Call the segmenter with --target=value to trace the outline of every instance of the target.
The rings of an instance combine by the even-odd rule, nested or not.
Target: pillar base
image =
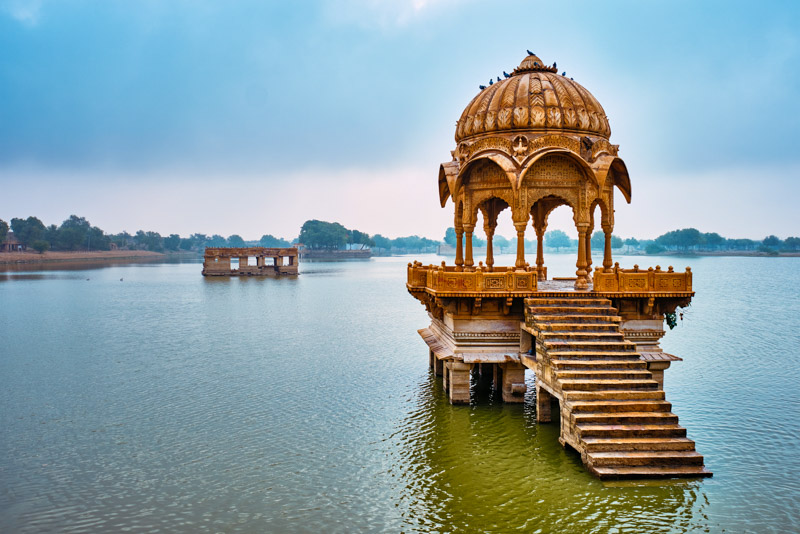
[[[552,421],[551,403],[552,399],[552,395],[546,390],[539,385],[537,380],[536,391],[536,419],[538,423],[548,423]]]
[[[449,361],[446,365],[446,373],[448,376],[448,391],[451,404],[469,404],[470,400],[470,387],[471,365],[456,361]]]
[[[506,363],[502,365],[503,369],[502,376],[502,400],[506,403],[520,403],[524,402],[524,396],[526,389],[524,373],[525,367],[519,363]]]

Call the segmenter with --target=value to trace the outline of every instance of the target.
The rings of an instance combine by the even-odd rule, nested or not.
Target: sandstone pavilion
[[[614,196],[617,189],[628,204],[631,200],[631,181],[625,164],[610,139],[609,121],[600,103],[586,88],[530,54],[511,75],[480,90],[457,122],[452,160],[439,166],[438,191],[442,208],[452,204],[457,243],[455,265],[410,263],[407,274],[407,290],[427,308],[431,324],[418,332],[429,347],[430,367],[441,377],[452,404],[470,403],[470,387],[494,387],[504,402],[522,402],[526,391],[525,368],[535,372],[536,413],[538,422],[560,421],[560,443],[578,452],[589,471],[601,478],[655,478],[712,476],[666,399],[663,388],[664,372],[678,357],[662,352],[659,342],[664,333],[664,320],[673,321],[676,308],[687,306],[693,295],[691,269],[679,272],[670,267],[622,268],[612,260],[611,237],[614,225]],[[562,205],[571,209],[579,240],[574,277],[549,279],[544,259],[543,240],[551,211]],[[492,241],[498,218],[510,216],[516,230],[517,248],[514,266],[495,266]],[[606,236],[602,264],[592,267],[590,237],[597,226]],[[472,243],[479,213],[487,239],[486,257],[475,262]],[[532,226],[537,241],[535,266],[527,263],[523,241]]]

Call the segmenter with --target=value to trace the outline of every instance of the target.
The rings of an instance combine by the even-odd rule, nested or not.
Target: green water
[[[298,279],[204,279],[199,264],[148,264],[73,271],[30,271],[0,275],[0,532],[447,532],[800,532],[800,498],[800,258],[624,258],[622,264],[693,266],[696,297],[677,328],[667,334],[662,347],[685,358],[666,372],[666,395],[715,477],[707,480],[607,484],[587,474],[577,455],[560,448],[555,425],[536,425],[532,403],[505,406],[480,393],[472,406],[451,406],[427,366],[427,349],[415,331],[429,324],[424,308],[404,290],[406,258],[378,258],[370,261],[302,264]],[[551,276],[574,273],[574,257],[557,255],[547,258]]]

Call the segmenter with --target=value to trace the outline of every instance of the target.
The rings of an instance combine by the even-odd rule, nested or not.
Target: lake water
[[[451,406],[427,365],[427,348],[415,331],[429,324],[424,308],[404,290],[406,256],[357,262],[303,263],[298,279],[203,279],[198,263],[129,265],[87,270],[0,272],[0,532],[353,532],[504,531],[585,533],[662,532],[800,533],[800,258],[616,258],[623,264],[693,266],[696,297],[681,323],[662,340],[664,349],[685,358],[666,372],[666,395],[715,477],[707,480],[604,483],[588,474],[577,455],[560,447],[555,425],[536,425],[532,402],[509,406],[480,396],[471,406]],[[572,255],[547,256],[551,276],[575,273]],[[437,256],[419,257],[425,263],[441,261]],[[497,264],[512,264],[514,257],[502,257]]]

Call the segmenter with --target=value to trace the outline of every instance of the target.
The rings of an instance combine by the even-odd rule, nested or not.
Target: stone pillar
[[[523,270],[525,267],[525,257],[524,244],[525,230],[527,225],[527,221],[519,223],[515,222],[514,225],[517,232],[517,255],[516,259],[515,266],[517,270]]]
[[[603,230],[605,239],[604,248],[603,271],[606,272],[612,272],[612,263],[611,240],[613,227],[609,225],[603,225]]]
[[[456,227],[456,235],[457,239],[456,248],[456,255],[455,259],[456,271],[463,271],[464,260],[463,259],[463,227]]]
[[[444,363],[443,361],[435,357],[435,355],[434,354],[433,363],[433,369],[436,376],[443,376],[444,372],[443,374]]]
[[[547,423],[552,421],[551,404],[552,395],[539,384],[537,379],[536,389],[536,419],[538,423]]]
[[[458,361],[448,361],[447,365],[449,376],[448,385],[450,404],[468,404],[470,401],[470,375],[471,365]]]
[[[464,225],[466,250],[465,254],[465,258],[464,265],[467,271],[471,271],[474,265],[472,245],[473,245],[472,236],[474,229],[474,225]]]
[[[586,264],[587,278],[591,279],[591,275],[592,271],[591,266],[593,263],[592,259],[591,244],[591,239],[593,231],[593,224],[588,229],[586,235]]]
[[[450,376],[449,367],[449,361],[443,361],[443,388],[446,393],[449,388],[449,380]]]
[[[524,402],[524,394],[526,389],[524,373],[525,368],[521,363],[513,362],[509,362],[503,365],[502,384],[502,396],[503,402],[510,403],[520,403]]]
[[[543,255],[543,241],[546,227],[536,227],[535,229],[537,236],[537,257],[536,261],[537,269],[537,280],[542,281],[546,279],[545,275]]]
[[[586,238],[588,227],[588,223],[582,223],[577,225],[578,231],[578,257],[576,265],[577,269],[576,273],[577,277],[576,281],[574,285],[575,289],[583,290],[588,289],[587,267],[586,254]]]
[[[494,228],[486,226],[484,227],[487,239],[487,247],[486,264],[489,272],[492,272],[494,263],[493,254],[493,240]]]

